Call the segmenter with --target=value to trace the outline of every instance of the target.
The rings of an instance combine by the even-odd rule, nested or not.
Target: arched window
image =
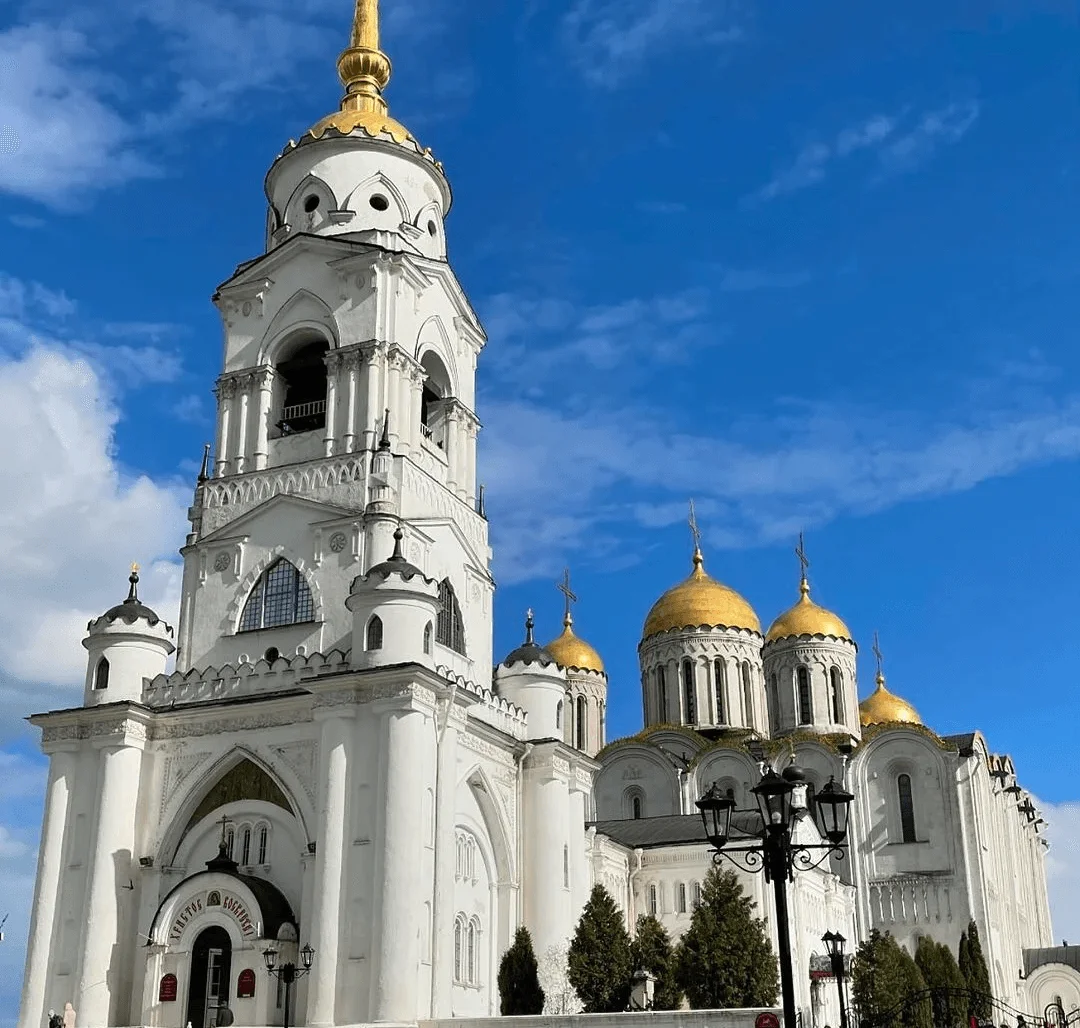
[[[300,572],[287,560],[279,559],[264,572],[253,588],[246,602],[241,616],[238,630],[242,632],[312,621],[315,613],[313,597],[309,587]]]
[[[676,913],[687,913],[687,892],[685,883],[679,882],[676,887]]]
[[[446,437],[449,426],[447,405],[442,402],[452,396],[452,388],[448,372],[438,355],[429,349],[421,358],[421,365],[425,374],[421,397],[421,408],[420,412],[422,436],[441,449],[446,449]]]
[[[314,340],[301,346],[287,359],[279,363],[276,370],[284,384],[284,396],[281,417],[276,425],[284,435],[323,429],[326,421],[327,370],[325,358],[329,348],[325,340]]]
[[[695,910],[701,906],[702,898],[702,888],[700,883],[695,881],[692,886],[691,897],[692,909]]]
[[[464,970],[464,944],[465,922],[464,915],[460,914],[455,918],[454,927],[454,978],[456,982],[463,982]]]
[[[245,826],[242,832],[241,857],[239,863],[245,866],[250,864],[252,833],[250,826]]]
[[[726,661],[718,657],[714,662],[714,686],[717,724],[727,724],[726,707],[727,675]]]
[[[225,850],[226,854],[230,859],[234,859],[235,839],[235,831],[231,826],[227,828],[225,839]]]
[[[567,845],[564,845],[563,852],[563,866],[564,888],[569,889],[570,885],[569,850]]]
[[[659,907],[658,900],[658,890],[656,884],[650,884],[648,888],[648,911],[650,915],[657,916]]]
[[[471,919],[467,928],[467,962],[466,973],[468,984],[477,984],[477,949],[479,929],[476,919]]]
[[[440,604],[436,627],[436,642],[452,649],[461,654],[466,656],[463,619],[455,593],[449,579],[444,579],[439,585],[439,600]]]
[[[365,649],[369,651],[381,650],[383,646],[383,624],[381,618],[377,615],[373,615],[369,621],[366,630]]]
[[[798,724],[803,725],[811,724],[813,720],[813,711],[810,676],[809,669],[804,665],[799,665],[796,670],[796,677],[798,712]]]
[[[632,798],[632,814],[634,819],[641,819],[643,815],[643,807],[641,795],[634,795]]]
[[[623,816],[632,819],[641,819],[644,815],[644,795],[641,789],[636,786],[632,786],[625,790],[623,800]]]
[[[432,622],[428,622],[425,627],[423,635],[423,652],[429,656],[432,652],[433,628]]]
[[[746,727],[753,727],[753,705],[751,671],[751,667],[749,661],[744,661],[741,665],[741,672],[743,699],[743,705],[744,723]]]
[[[258,864],[267,864],[268,846],[268,826],[264,824],[259,827],[258,834]]]
[[[912,784],[910,776],[906,773],[898,776],[897,781],[897,788],[899,807],[902,842],[907,843],[917,842],[912,791]]]
[[[656,669],[657,700],[658,706],[658,721],[662,723],[667,723],[668,719],[668,707],[665,668],[661,666]]]
[[[94,690],[104,690],[108,688],[110,667],[108,659],[102,655],[96,667],[93,686]]]
[[[563,701],[560,700],[557,705],[556,710],[556,729],[562,729],[562,721],[564,705]]]
[[[587,702],[585,696],[578,696],[576,702],[576,745],[578,749],[584,750],[587,745]]]
[[[459,834],[456,839],[456,854],[455,877],[459,879],[464,878],[464,861],[465,841],[464,836]]]
[[[843,680],[840,668],[834,665],[830,669],[830,681],[832,716],[834,724],[842,724],[844,721]]]
[[[684,712],[685,724],[692,725],[697,724],[696,697],[696,686],[693,661],[686,659],[682,663],[682,672],[684,699]]]
[[[599,704],[599,744],[602,748],[605,744],[606,738],[606,703],[602,701]]]

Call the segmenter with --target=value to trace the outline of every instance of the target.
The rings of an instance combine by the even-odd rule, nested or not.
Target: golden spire
[[[807,573],[810,563],[806,555],[804,543],[804,533],[800,531],[798,543],[795,552],[799,561],[801,570],[800,585],[800,593],[802,597],[808,599],[810,590],[807,575]]]
[[[332,127],[344,136],[359,128],[373,138],[385,133],[400,144],[410,141],[417,143],[406,128],[388,115],[388,105],[382,94],[391,77],[392,64],[380,45],[379,12],[378,0],[356,0],[349,45],[338,58],[337,66],[339,77],[346,91],[338,111],[321,120],[308,133],[315,138],[320,138]]]
[[[860,703],[860,722],[864,727],[872,724],[901,723],[921,725],[922,721],[917,711],[911,704],[889,691],[886,686],[883,670],[883,656],[879,646],[878,634],[875,630],[873,649],[877,665],[876,678],[876,689],[872,695]]]
[[[810,565],[805,548],[804,536],[801,532],[795,552],[800,564],[800,598],[793,607],[779,616],[773,623],[766,636],[766,641],[771,642],[788,637],[806,635],[817,635],[853,641],[850,630],[838,616],[815,603],[811,598],[807,572]]]
[[[574,633],[571,605],[579,600],[572,589],[569,569],[567,568],[561,581],[556,583],[556,587],[564,598],[563,633],[545,647],[560,666],[600,673],[604,673],[604,664],[598,652],[589,644]]]

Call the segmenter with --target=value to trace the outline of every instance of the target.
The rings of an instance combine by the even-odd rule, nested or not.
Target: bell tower
[[[224,368],[216,384],[217,424],[213,460],[206,462],[191,509],[177,659],[179,670],[256,660],[263,655],[348,651],[353,623],[346,606],[352,580],[392,555],[397,524],[404,523],[403,552],[460,612],[461,632],[437,631],[433,661],[475,681],[491,673],[491,582],[486,519],[477,508],[475,370],[486,336],[447,259],[444,225],[453,197],[442,166],[390,112],[383,94],[392,69],[381,47],[377,0],[357,0],[349,45],[337,61],[345,92],[340,108],[285,147],[266,175],[266,252],[242,264],[213,296],[224,323]],[[295,568],[295,589],[307,589],[311,601],[287,627],[276,612],[245,619],[247,598],[280,560]]]

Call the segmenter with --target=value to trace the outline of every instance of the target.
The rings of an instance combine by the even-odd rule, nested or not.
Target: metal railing
[[[327,400],[319,400],[287,406],[283,408],[279,426],[286,432],[303,432],[324,428],[326,421]]]

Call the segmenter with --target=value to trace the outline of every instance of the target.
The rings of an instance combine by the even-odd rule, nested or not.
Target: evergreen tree
[[[628,1007],[633,971],[629,938],[622,913],[609,893],[600,885],[595,885],[581,916],[568,952],[568,979],[581,999],[586,1013],[621,1012]]]
[[[529,932],[525,926],[520,926],[517,931],[512,945],[503,956],[498,973],[498,986],[501,998],[500,1011],[503,1015],[537,1015],[543,1013],[544,993],[539,984],[537,962]]]
[[[926,937],[920,937],[916,949],[915,962],[925,981],[927,988],[932,990],[931,1002],[935,1028],[965,1028],[968,1011],[968,995],[966,982],[949,948]]]
[[[631,947],[633,969],[635,973],[639,970],[647,971],[655,978],[653,1010],[675,1010],[681,1007],[682,993],[677,983],[675,954],[667,931],[653,915],[643,915],[638,918],[635,937]]]
[[[933,1028],[933,1014],[929,999],[915,997],[926,990],[926,983],[914,960],[889,933],[882,933],[875,929],[857,950],[852,967],[852,998],[863,1023],[888,1028]]]
[[[755,903],[743,893],[735,872],[712,868],[703,883],[701,902],[693,914],[691,925],[681,941],[677,955],[677,980],[693,1010],[771,1006],[775,1003],[778,990],[778,965],[762,920],[754,916]]]
[[[967,984],[970,993],[969,1014],[981,1022],[989,1021],[992,1016],[992,991],[988,969],[982,949],[978,928],[974,920],[969,923],[967,934],[969,957],[966,976]]]

